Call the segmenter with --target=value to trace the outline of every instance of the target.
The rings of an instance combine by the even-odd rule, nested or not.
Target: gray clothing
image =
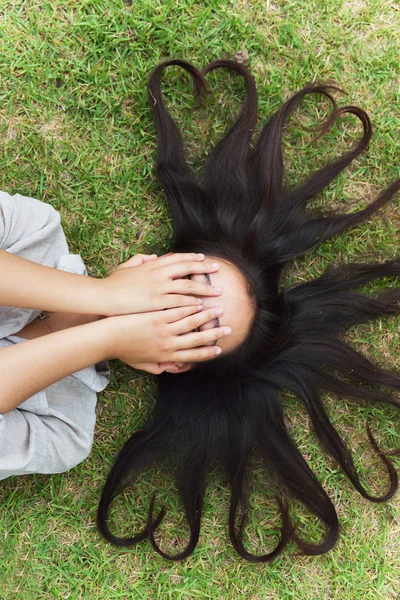
[[[88,456],[93,440],[95,421],[96,392],[102,391],[109,383],[109,372],[107,363],[103,362],[75,373],[48,387],[25,401],[12,411],[0,415],[0,480],[10,476],[32,473],[56,473],[70,469]],[[79,255],[71,255],[61,226],[59,213],[49,205],[34,199],[18,195],[12,196],[0,191],[0,248],[37,263],[83,275],[87,274],[83,261]],[[0,306],[0,348],[27,342],[14,334],[37,317],[41,311]]]

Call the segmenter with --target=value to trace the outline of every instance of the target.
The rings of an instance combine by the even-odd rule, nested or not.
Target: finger
[[[120,264],[118,268],[122,268],[138,266],[150,260],[154,260],[158,257],[155,254],[151,255],[138,254],[133,256],[123,263]]]
[[[174,374],[182,373],[191,369],[192,368],[190,364],[184,364],[182,363],[176,364],[172,362],[160,363],[155,363],[150,362],[146,363],[139,363],[132,365],[134,369],[140,370],[156,375],[158,375],[164,372],[168,372]]]
[[[170,324],[185,318],[189,316],[197,313],[203,310],[203,306],[198,304],[197,305],[187,306],[180,307],[157,311],[155,319],[156,319],[161,323],[165,323]]]
[[[163,370],[165,371],[172,374],[178,374],[186,372],[192,369],[192,365],[190,364],[180,364],[180,366],[175,365],[172,367],[168,367]]]
[[[176,350],[183,349],[191,349],[199,347],[219,339],[231,335],[231,328],[224,326],[198,332],[187,333],[179,336],[174,340],[174,343]],[[179,361],[174,355],[174,362],[187,362],[189,361]]]
[[[117,267],[120,268],[124,268],[137,266],[143,263],[143,259],[142,255],[138,254],[138,255],[133,256],[123,263],[122,263]]]
[[[188,279],[174,279],[168,286],[169,293],[174,294],[188,294],[196,296],[219,296],[222,292],[222,288],[214,287],[207,283],[202,283],[198,282]]]
[[[160,368],[163,372],[164,371],[168,369],[179,369],[179,367],[173,362],[163,362],[161,363],[157,363]]]
[[[214,321],[220,317],[223,313],[223,309],[219,307],[201,311],[199,314],[192,314],[189,316],[171,324],[172,332],[176,335],[188,333],[193,331],[207,323],[211,321]]]
[[[202,262],[190,261],[184,261],[176,262],[167,266],[167,275],[172,279],[181,278],[191,274],[196,274],[213,273],[219,270],[219,263],[210,259],[206,259]]]
[[[180,307],[202,305],[202,299],[197,297],[193,296],[174,294],[166,294],[161,297],[155,309],[163,310],[161,309],[170,309]]]
[[[174,356],[174,360],[182,362],[191,363],[203,362],[209,360],[215,359],[221,354],[222,350],[219,346],[213,346],[209,347],[203,347],[193,348],[186,350],[180,350],[175,352]]]
[[[150,363],[137,363],[131,366],[134,368],[138,370],[142,370],[155,375],[160,374],[164,369],[161,368],[161,363],[154,363],[148,362]],[[175,364],[173,363],[167,363],[170,364]]]
[[[169,253],[159,258],[159,262],[160,266],[165,266],[179,262],[184,261],[190,261],[201,262],[205,260],[205,255],[201,253]]]

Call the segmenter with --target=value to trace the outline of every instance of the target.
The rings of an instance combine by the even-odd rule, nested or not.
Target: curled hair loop
[[[398,488],[398,475],[395,468],[393,464],[389,459],[386,453],[384,453],[378,445],[372,433],[368,423],[367,424],[367,432],[369,440],[374,450],[384,464],[388,472],[390,480],[390,486],[387,492],[381,496],[368,496],[368,499],[373,502],[383,502],[389,500],[393,497],[396,492]]]
[[[164,558],[173,561],[183,560],[192,554],[198,542],[200,531],[201,515],[199,514],[190,525],[190,539],[185,549],[175,555],[171,555],[163,551],[157,543],[154,535],[156,528],[155,524],[157,520],[153,521],[153,516],[155,500],[155,494],[151,501],[148,518],[147,528],[149,540],[154,550]]]
[[[213,212],[207,194],[197,181],[191,169],[185,160],[183,144],[181,135],[174,121],[167,110],[161,93],[161,74],[166,67],[175,65],[181,67],[191,75],[196,99],[201,105],[201,94],[207,90],[205,79],[198,70],[185,60],[171,60],[161,63],[153,72],[148,83],[149,101],[152,106],[156,123],[158,147],[156,163],[157,175],[166,195],[170,201],[173,197],[175,202],[170,202],[173,222],[176,235],[190,240],[195,239],[202,235],[204,221],[208,222],[208,227],[213,228]],[[188,195],[192,200],[189,205],[185,200]]]
[[[247,165],[248,150],[256,123],[257,113],[257,94],[254,80],[246,68],[233,61],[227,60],[217,60],[208,64],[202,71],[203,76],[216,69],[223,68],[237,73],[244,79],[246,90],[246,97],[236,120],[222,139],[210,153],[202,169],[202,181],[215,207],[217,221],[220,225],[219,232],[225,236],[236,237],[238,226],[236,220],[241,218],[241,211],[244,203],[248,204],[251,200],[248,188]]]
[[[246,549],[243,542],[243,535],[247,520],[247,506],[243,499],[240,499],[241,494],[237,490],[232,489],[231,501],[229,513],[229,519],[228,523],[229,529],[229,535],[233,546],[240,556],[246,560],[253,563],[259,563],[270,562],[281,553],[291,538],[293,530],[292,526],[290,522],[289,513],[287,503],[278,497],[276,498],[281,514],[282,525],[280,538],[275,548],[268,553],[260,555],[253,554]],[[238,511],[241,504],[242,511],[238,527],[236,524]]]

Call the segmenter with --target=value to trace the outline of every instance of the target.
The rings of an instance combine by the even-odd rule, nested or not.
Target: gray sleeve
[[[96,393],[104,389],[109,381],[108,364],[103,362],[67,377],[29,398],[16,409],[4,414],[0,414],[0,481],[10,476],[36,473],[49,474],[67,471],[81,462],[89,455],[93,441],[96,416]],[[14,336],[9,340],[15,343],[24,343],[21,339]]]
[[[52,206],[36,199],[23,196],[18,194],[11,196],[4,192],[0,192],[0,248],[46,266],[55,267],[58,259],[61,255],[68,253],[68,246],[60,222],[60,215]]]
[[[13,196],[0,191],[0,248],[14,254],[36,263],[51,267],[57,267],[61,256],[68,254],[68,246],[61,226],[59,213],[51,206],[38,200],[17,194]],[[20,330],[40,314],[39,310],[33,310],[28,307],[24,309],[17,309],[13,307],[0,306],[0,338],[6,337]]]
[[[79,386],[79,382],[64,382],[64,386],[59,385],[53,391],[51,386],[30,399],[30,407],[21,405],[18,409],[2,415],[0,419],[0,479],[4,479],[12,475],[39,473],[48,474],[66,471],[74,467],[88,456],[92,445],[95,420],[96,393]]]

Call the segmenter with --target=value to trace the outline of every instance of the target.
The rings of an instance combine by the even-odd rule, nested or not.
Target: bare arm
[[[204,255],[190,254],[171,254],[159,258],[140,255],[131,258],[103,280],[70,273],[33,262],[0,249],[0,270],[2,281],[0,288],[0,305],[48,311],[109,316],[134,313],[198,304],[197,296],[216,296],[220,294],[212,286],[184,279],[189,274],[215,272],[219,268],[209,259],[205,259]]]
[[[95,307],[98,303],[98,284],[100,280],[71,273],[41,265],[0,249],[0,270],[2,281],[0,288],[0,305],[41,310],[88,314],[96,312]]]
[[[0,350],[0,413],[9,412],[31,396],[56,382],[73,373],[103,360],[106,355],[106,333],[101,320],[76,327],[71,328],[33,339]]]
[[[0,350],[0,414],[11,411],[28,398],[52,384],[75,372],[104,360],[117,358],[132,366],[139,363],[195,362],[215,358],[221,350],[218,346],[206,346],[208,343],[230,334],[230,328],[223,327],[192,333],[199,327],[219,315],[218,309],[203,310],[199,307],[190,306],[149,313],[112,317],[57,331]]]

